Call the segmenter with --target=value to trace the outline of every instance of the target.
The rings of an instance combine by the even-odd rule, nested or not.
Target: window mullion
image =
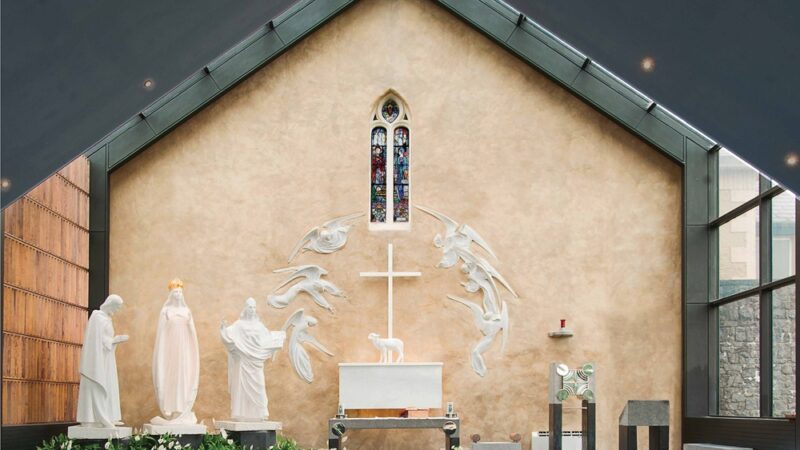
[[[386,223],[389,224],[394,223],[394,182],[395,178],[394,173],[394,136],[396,125],[387,127],[387,151],[385,160],[386,164]]]
[[[762,291],[759,296],[760,304],[759,338],[760,412],[761,417],[772,417],[772,411],[772,319],[772,291]],[[772,281],[771,269],[772,261],[771,255],[772,231],[772,199],[761,197],[759,204],[759,287]],[[772,183],[765,177],[760,175],[760,192],[763,193],[770,189]]]
[[[708,395],[709,415],[719,415],[719,310],[709,304],[708,325],[708,342],[709,346],[708,361]],[[719,297],[719,256],[718,245],[719,227],[710,226],[708,237],[708,301],[710,302]],[[719,151],[709,153],[708,175],[710,179],[708,201],[709,199],[709,223],[719,215]]]
[[[760,413],[761,417],[772,417],[773,405],[772,406],[773,369],[773,365],[772,310],[772,291],[763,291],[760,296],[760,337],[759,346],[760,398]]]

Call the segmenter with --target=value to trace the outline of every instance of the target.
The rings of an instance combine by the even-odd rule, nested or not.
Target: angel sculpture
[[[467,292],[474,293],[480,290],[483,292],[483,308],[489,313],[498,313],[500,310],[500,297],[498,287],[494,280],[498,280],[515,298],[519,298],[517,294],[501,274],[487,261],[470,253],[458,251],[459,256],[465,261],[461,268],[461,272],[467,275],[468,281],[461,283]]]
[[[470,309],[474,317],[474,322],[478,329],[484,336],[475,346],[472,350],[471,355],[471,362],[473,369],[479,376],[484,377],[486,373],[487,369],[483,355],[490,347],[493,342],[496,335],[502,331],[501,352],[504,352],[509,332],[509,321],[508,310],[506,302],[502,302],[502,308],[500,312],[485,312],[477,304],[455,296],[448,295],[448,298],[462,304]]]
[[[446,226],[444,236],[437,233],[434,238],[433,242],[436,247],[442,249],[443,253],[443,257],[437,265],[440,268],[449,268],[454,266],[457,262],[461,254],[467,253],[473,255],[470,245],[474,242],[483,249],[496,260],[498,259],[486,241],[473,229],[465,224],[460,224],[441,213],[426,207],[414,205],[419,209],[441,221]]]
[[[309,332],[309,328],[315,326],[318,322],[316,318],[305,314],[303,309],[299,309],[290,316],[282,327],[282,331],[286,332],[291,327],[295,327],[289,340],[289,345],[288,349],[290,361],[296,373],[304,380],[309,383],[313,382],[314,376],[309,355],[302,344],[309,343],[316,348],[329,356],[335,356],[314,337]]]
[[[317,265],[303,265],[274,270],[273,273],[291,273],[291,275],[272,291],[274,292],[266,297],[269,305],[279,309],[284,308],[296,298],[299,293],[304,292],[313,298],[315,303],[332,313],[336,311],[323,294],[327,292],[336,297],[345,297],[344,292],[334,284],[320,277],[329,274],[325,269]],[[305,278],[294,284],[282,294],[275,294],[279,289],[298,278]]]
[[[296,245],[288,259],[290,263],[298,254],[301,250],[306,251],[310,250],[322,254],[329,254],[337,251],[344,247],[347,241],[348,233],[352,226],[349,222],[359,217],[364,215],[364,213],[354,213],[327,221],[320,226],[315,227],[308,231]]]

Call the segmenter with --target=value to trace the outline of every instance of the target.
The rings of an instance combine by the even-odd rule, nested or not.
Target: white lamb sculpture
[[[403,352],[404,345],[401,339],[393,338],[382,338],[376,333],[370,333],[368,337],[375,347],[380,350],[381,354],[380,363],[391,363],[388,356],[389,351],[396,352],[398,356],[394,363],[402,363],[404,359],[404,350]]]

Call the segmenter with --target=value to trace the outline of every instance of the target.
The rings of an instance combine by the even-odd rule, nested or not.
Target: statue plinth
[[[215,421],[215,427],[220,430],[225,430],[232,439],[239,445],[245,448],[266,449],[272,448],[277,442],[277,431],[282,430],[282,423],[274,421],[252,421],[250,422],[229,420],[231,421]]]
[[[158,425],[149,423],[144,425],[143,432],[150,435],[160,435],[168,433],[172,435],[187,435],[206,434],[207,430],[206,426],[202,424],[160,424]]]
[[[99,440],[106,441],[109,439],[122,439],[129,438],[132,434],[132,427],[116,427],[110,428],[76,425],[68,427],[68,439],[87,440]]]
[[[229,420],[231,421],[215,421],[215,428],[219,430],[234,431],[238,432],[247,431],[278,431],[282,429],[282,422],[272,421],[256,421],[250,422]]]

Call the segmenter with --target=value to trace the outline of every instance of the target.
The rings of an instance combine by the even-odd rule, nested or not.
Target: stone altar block
[[[395,363],[391,364],[375,363],[339,363],[339,403],[345,409],[390,409],[423,408],[436,409],[442,407],[442,375],[443,363]]]
[[[246,448],[252,448],[254,450],[266,450],[277,444],[277,431],[282,429],[282,423],[273,421],[250,422],[228,421],[215,421],[215,427],[220,430],[224,429],[233,440],[238,444]]]

